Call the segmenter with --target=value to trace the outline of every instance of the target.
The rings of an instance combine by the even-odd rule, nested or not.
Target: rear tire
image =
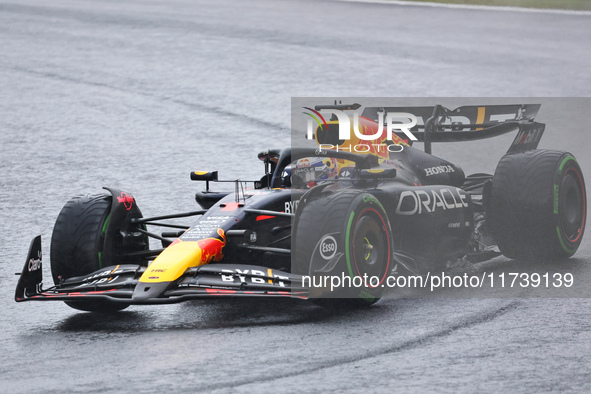
[[[493,178],[488,205],[488,221],[492,235],[502,253],[509,258],[525,260],[546,260],[571,257],[578,249],[584,233],[586,217],[586,193],[584,180],[580,167],[571,153],[546,150],[534,150],[528,152],[505,155],[499,163]]]
[[[342,275],[350,277],[354,283],[365,275],[369,278],[374,277],[379,279],[367,286],[338,288],[331,292],[330,288],[326,289],[311,288],[310,295],[318,305],[334,307],[357,307],[368,306],[378,301],[384,291],[383,283],[389,272],[393,254],[393,243],[392,234],[386,212],[380,202],[370,193],[357,190],[342,190],[335,192],[323,192],[318,196],[300,204],[294,223],[294,252],[292,272],[318,278],[328,275],[342,277]],[[326,272],[332,261],[340,257],[338,264]]]
[[[52,275],[55,284],[60,284],[60,278],[65,279],[73,277],[86,275],[113,264],[111,261],[103,261],[103,250],[105,242],[105,235],[111,213],[112,196],[104,194],[95,194],[76,197],[67,202],[59,214],[54,227],[51,242],[51,250],[50,254]],[[104,300],[88,300],[73,302],[66,301],[66,304],[75,309],[96,312],[113,312],[124,309],[129,306],[128,304],[111,302]],[[129,251],[133,250],[120,250],[119,252]]]

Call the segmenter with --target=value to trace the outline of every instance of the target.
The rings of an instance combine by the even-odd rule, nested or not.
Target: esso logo
[[[319,244],[319,250],[320,254],[323,259],[328,260],[332,259],[335,255],[337,250],[337,243],[334,237],[330,235],[325,235],[322,239]]]

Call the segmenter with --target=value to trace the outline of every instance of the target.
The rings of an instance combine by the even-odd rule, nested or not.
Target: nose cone
[[[141,302],[160,297],[167,289],[172,282],[143,283],[139,282],[136,287],[132,296],[132,300]]]
[[[203,260],[204,256],[200,245],[201,241],[194,242],[190,241],[186,242],[182,241],[175,244],[171,245],[163,251],[145,271],[140,279],[140,283],[146,284],[169,283],[178,279],[189,268],[198,266],[208,262]]]

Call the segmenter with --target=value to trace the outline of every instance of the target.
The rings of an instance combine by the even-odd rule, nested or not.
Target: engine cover
[[[395,247],[401,252],[419,257],[425,264],[436,263],[464,254],[467,250],[474,229],[473,206],[470,196],[460,188],[445,185],[427,186],[402,188],[399,186],[394,190],[385,191],[379,198],[388,211],[395,242]]]

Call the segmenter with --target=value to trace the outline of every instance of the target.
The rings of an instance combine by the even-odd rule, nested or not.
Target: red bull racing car
[[[175,303],[205,297],[294,297],[324,301],[340,298],[351,304],[371,304],[383,296],[385,278],[396,273],[421,274],[460,258],[476,263],[502,254],[512,259],[558,259],[573,256],[582,241],[586,216],[586,191],[582,172],[574,156],[567,152],[536,149],[546,126],[533,120],[541,105],[466,106],[451,110],[444,107],[366,108],[360,119],[366,132],[373,135],[381,128],[378,111],[399,111],[425,120],[411,129],[417,140],[424,143],[424,151],[414,148],[398,134],[393,140],[380,139],[389,149],[359,152],[343,148],[352,141],[339,140],[337,118],[316,127],[313,146],[268,150],[257,155],[264,164],[264,175],[256,182],[233,181],[235,191],[221,193],[210,190],[210,183],[218,182],[217,172],[192,172],[191,179],[205,182],[205,191],[195,194],[201,209],[191,212],[144,218],[132,194],[108,187],[105,193],[76,197],[66,203],[56,221],[51,240],[51,270],[54,286],[43,288],[41,236],[34,238],[16,289],[15,301],[64,301],[73,308],[88,311],[116,311],[135,304]],[[430,154],[432,143],[475,140],[507,134],[516,134],[506,154],[500,159],[494,174],[466,175],[459,166]],[[331,288],[313,285],[332,275],[376,278],[356,288]],[[195,217],[195,223],[189,227],[170,222],[174,218]],[[337,109],[345,111],[360,107],[336,104]],[[161,247],[149,248],[149,238],[155,239]],[[168,231],[158,233],[150,230],[158,226]]]

